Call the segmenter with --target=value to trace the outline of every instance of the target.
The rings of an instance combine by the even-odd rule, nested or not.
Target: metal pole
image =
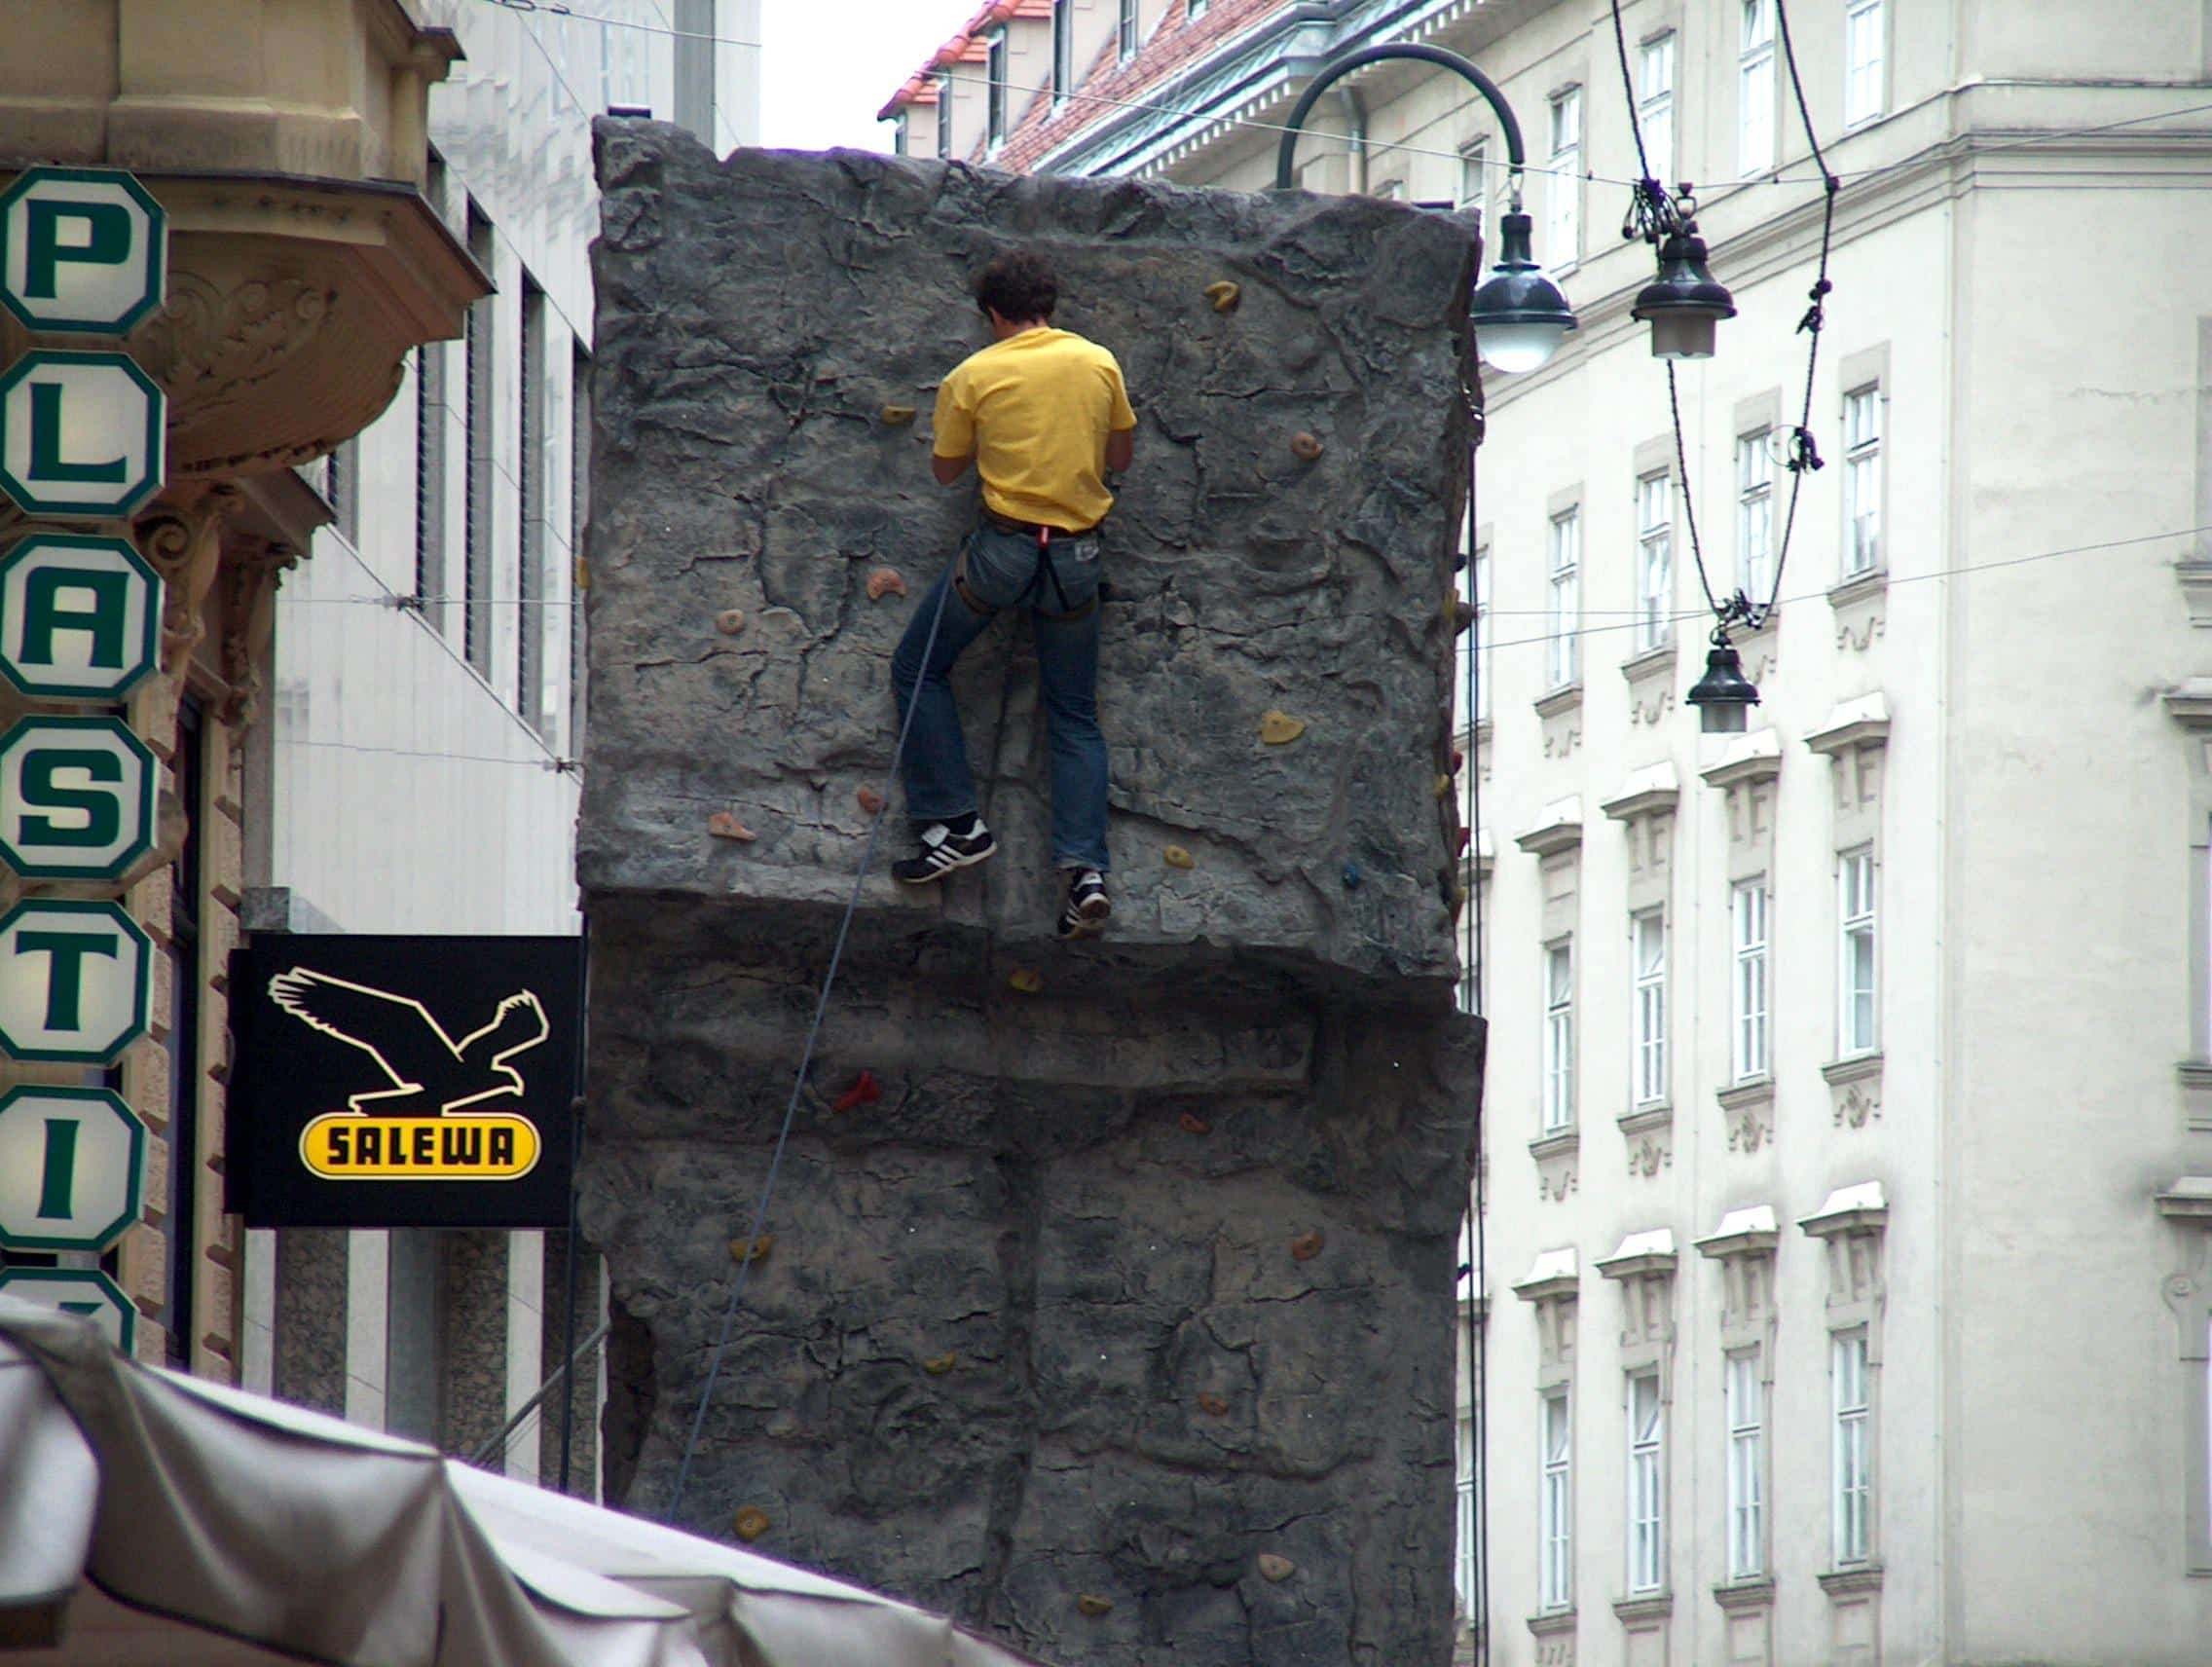
[[[571,1107],[571,1181],[565,1246],[565,1318],[563,1336],[572,1365],[574,1357],[579,1254],[578,1215],[579,1172],[583,1154],[589,962],[588,911],[580,922],[578,945],[577,1022]],[[560,1491],[565,1497],[570,1491],[575,1396],[572,1384],[564,1395],[560,1425]]]
[[[1410,59],[1431,63],[1459,75],[1477,89],[1498,118],[1512,179],[1517,182],[1526,166],[1525,148],[1519,124],[1499,88],[1469,59],[1447,49],[1424,44],[1393,43],[1355,50],[1326,63],[1306,88],[1288,117],[1278,148],[1275,190],[1290,190],[1295,184],[1295,149],[1305,122],[1324,92],[1343,76],[1373,63],[1394,59]]]
[[[610,1322],[602,1322],[575,1350],[571,1355],[507,1421],[500,1430],[472,1453],[468,1461],[470,1464],[480,1466],[501,1452],[514,1431],[540,1406],[545,1398],[568,1378],[576,1360],[596,1347],[605,1339],[610,1328]]]

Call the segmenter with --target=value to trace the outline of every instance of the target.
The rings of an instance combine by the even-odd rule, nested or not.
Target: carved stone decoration
[[[274,630],[276,594],[284,572],[299,560],[298,550],[276,540],[253,539],[235,542],[226,549],[221,567],[223,605],[222,676],[230,687],[219,713],[220,722],[235,729],[248,728],[257,720],[262,685],[259,668]]]
[[[1761,1100],[1734,1107],[1727,1111],[1727,1144],[1730,1150],[1750,1154],[1755,1153],[1772,1140],[1771,1101]]]
[[[183,667],[203,636],[203,610],[220,569],[223,522],[243,504],[243,496],[235,486],[213,485],[172,494],[135,525],[137,546],[165,582],[161,667],[172,675]]]
[[[134,342],[134,353],[162,383],[170,402],[172,423],[180,426],[200,425],[237,407],[325,328],[339,309],[337,292],[291,277],[272,281],[252,278],[226,290],[199,273],[172,272],[166,304]]]
[[[1630,1147],[1628,1158],[1628,1171],[1632,1176],[1654,1177],[1663,1169],[1672,1167],[1672,1153],[1669,1145],[1650,1135],[1644,1135]]]
[[[1835,643],[1837,648],[1862,652],[1885,634],[1885,615],[1870,613],[1855,623],[1848,619],[1839,619],[1836,624]]]
[[[1878,1121],[1881,1117],[1877,1084],[1870,1089],[1867,1083],[1852,1083],[1837,1095],[1833,1118],[1834,1125],[1839,1128],[1863,1129],[1869,1120]]]
[[[1631,700],[1631,724],[1657,726],[1676,709],[1677,697],[1672,684],[1663,682],[1648,685],[1648,694],[1640,695],[1632,689]]]
[[[1545,724],[1543,754],[1547,758],[1564,759],[1570,756],[1581,739],[1581,730],[1578,725],[1567,722]]]
[[[1560,1162],[1539,1166],[1539,1198],[1549,1202],[1563,1202],[1579,1187],[1575,1167],[1571,1162]]]

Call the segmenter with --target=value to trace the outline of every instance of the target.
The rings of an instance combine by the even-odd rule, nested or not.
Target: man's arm
[[[957,458],[948,458],[933,453],[931,463],[933,474],[938,483],[944,486],[951,486],[959,480],[974,461],[973,453]]]
[[[1109,431],[1106,439],[1104,460],[1107,471],[1116,474],[1125,473],[1130,467],[1133,455],[1134,428]]]

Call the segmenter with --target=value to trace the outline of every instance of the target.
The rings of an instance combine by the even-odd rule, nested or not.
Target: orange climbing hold
[[[1260,730],[1262,742],[1269,745],[1284,745],[1296,741],[1306,732],[1307,724],[1304,720],[1294,718],[1278,709],[1270,709],[1262,715]]]
[[[1226,1416],[1230,1409],[1228,1401],[1219,1395],[1209,1392],[1201,1392],[1196,1396],[1196,1403],[1201,1411],[1212,1417]]]
[[[866,593],[869,600],[878,601],[888,594],[896,594],[904,598],[908,593],[905,582],[898,571],[888,568],[878,568],[871,573],[866,583]]]
[[[735,635],[740,633],[746,628],[747,618],[743,611],[734,608],[721,611],[717,617],[716,622],[717,630],[725,635]]]
[[[751,842],[758,836],[754,832],[729,812],[719,811],[712,814],[708,821],[708,832],[715,837],[742,842]]]
[[[856,791],[856,798],[862,810],[871,816],[881,811],[885,803],[884,796],[872,787],[863,785]]]
[[[830,1110],[837,1115],[848,1114],[863,1105],[877,1102],[882,1096],[881,1087],[871,1071],[864,1069],[851,1087],[833,1101]]]
[[[771,1251],[775,1242],[773,1235],[763,1234],[750,1241],[740,1238],[729,1241],[729,1252],[733,1260],[741,1264],[757,1262],[765,1259]]]
[[[1323,442],[1310,432],[1301,431],[1290,441],[1290,449],[1301,462],[1310,463],[1320,458],[1324,450]]]
[[[1203,1135],[1210,1131],[1210,1123],[1190,1112],[1186,1111],[1179,1116],[1178,1121],[1179,1127],[1187,1133],[1194,1135]]]
[[[921,1362],[925,1371],[932,1376],[943,1376],[949,1374],[956,1366],[958,1362],[957,1352],[948,1352],[942,1354],[927,1358]]]
[[[733,1530],[739,1538],[748,1543],[756,1541],[763,1536],[772,1525],[772,1520],[766,1512],[756,1506],[749,1505],[738,1509],[733,1520]]]
[[[1320,1253],[1325,1244],[1325,1236],[1320,1230],[1313,1230],[1294,1238],[1289,1244],[1290,1254],[1294,1260],[1302,1263],[1312,1259]]]
[[[1020,993],[1029,994],[1039,993],[1045,985],[1040,974],[1031,969],[1021,968],[1014,971],[1009,978],[1010,986]]]

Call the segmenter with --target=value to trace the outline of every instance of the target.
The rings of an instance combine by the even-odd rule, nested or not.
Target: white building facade
[[[1461,1414],[1466,1651],[1498,1663],[2202,1662],[2212,1650],[2212,271],[2198,253],[2212,230],[2212,19],[2159,0],[1941,1],[1645,0],[1610,7],[1528,1],[1167,5],[1135,10],[1138,53],[1100,52],[999,140],[957,103],[978,69],[964,49],[903,96],[949,96],[977,161],[1265,189],[1290,98],[1337,52],[1393,39],[1462,51],[1501,85],[1526,133],[1537,251],[1577,308],[1581,327],[1543,370],[1488,384],[1469,540],[1480,686],[1469,752],[1481,800],[1470,903],[1490,1038],[1483,1276],[1466,1293],[1485,1370]],[[1490,109],[1449,75],[1385,65],[1325,98],[1298,154],[1304,184],[1501,212],[1505,144]],[[1664,180],[1692,180],[1714,268],[1739,306],[1712,360],[1680,366],[1680,462],[1662,369],[1629,312],[1651,254],[1618,235],[1636,167],[1631,99]],[[1681,698],[1704,668],[1706,607],[1692,552],[1691,510],[1712,590],[1781,605],[1735,644],[1763,699],[1742,736],[1705,735]],[[1805,316],[1818,269],[1824,194],[1790,88],[1789,47],[1838,195],[1824,333],[1808,401]],[[1801,417],[1825,466],[1788,468]],[[1073,28],[1099,33],[1101,8],[1067,0]]]
[[[419,349],[383,418],[309,472],[337,514],[278,596],[274,721],[260,728],[251,764],[272,806],[267,849],[248,853],[249,926],[260,931],[519,935],[578,932],[572,851],[578,799],[593,299],[587,248],[599,228],[589,123],[609,109],[684,122],[719,150],[758,139],[758,0],[599,0],[588,18],[460,0],[410,0],[421,22],[454,29],[466,56],[430,99],[428,199],[496,289],[472,309],[464,338]],[[563,1235],[410,1232],[255,1233],[247,1251],[246,1386],[321,1403],[356,1422],[472,1450],[528,1401],[567,1354]],[[551,1478],[555,1399],[504,1443],[510,1472]],[[586,1359],[576,1399],[577,1484],[592,1492],[596,1359]],[[580,1338],[601,1319],[596,1258],[580,1269]]]

